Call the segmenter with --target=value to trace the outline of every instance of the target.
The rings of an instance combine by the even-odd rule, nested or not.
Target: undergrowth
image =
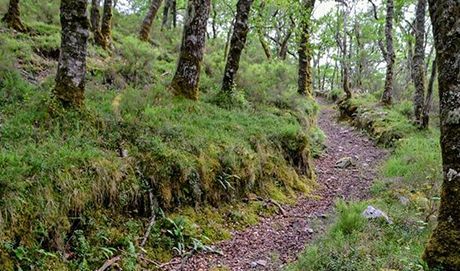
[[[236,95],[226,100],[218,95],[223,68],[222,41],[216,40],[209,43],[202,76],[200,101],[194,102],[174,97],[167,91],[177,60],[179,29],[163,32],[154,29],[154,36],[161,41],[161,47],[140,42],[133,35],[140,20],[136,15],[114,17],[114,50],[107,52],[91,44],[89,48],[85,109],[78,111],[65,111],[50,98],[60,42],[57,4],[23,1],[24,21],[34,33],[22,34],[2,28],[0,36],[0,270],[96,270],[106,259],[122,254],[121,267],[125,270],[137,270],[141,265],[152,270],[155,266],[138,260],[139,253],[145,251],[146,258],[165,262],[175,255],[210,249],[209,244],[228,238],[232,229],[241,229],[257,222],[260,217],[272,214],[278,209],[254,198],[269,198],[288,204],[299,194],[307,194],[315,185],[311,158],[319,152],[323,136],[314,123],[318,108],[315,102],[298,96],[293,85],[296,81],[295,65],[289,62],[265,61],[258,49],[251,45],[247,48],[238,78]],[[140,241],[154,211],[156,220],[145,248],[140,248]]]

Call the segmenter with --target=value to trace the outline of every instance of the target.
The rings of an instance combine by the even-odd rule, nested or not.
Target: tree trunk
[[[216,5],[214,1],[212,4],[212,20],[211,25],[212,27],[213,39],[216,39],[217,37],[217,21],[218,13],[217,15]]]
[[[420,127],[422,126],[423,109],[425,97],[425,49],[424,45],[425,41],[425,22],[426,0],[418,0],[416,12],[415,35],[415,52],[413,58],[413,76],[415,88],[414,99],[414,115],[416,124]]]
[[[282,60],[286,60],[287,56],[288,50],[289,41],[292,35],[292,30],[288,30],[287,34],[286,35],[282,41],[280,45],[279,55],[278,57]],[[292,24],[291,27],[294,27]]]
[[[172,23],[174,28],[178,27],[177,26],[177,1],[175,0],[172,1],[171,11]]]
[[[108,49],[111,45],[112,35],[112,7],[113,3],[112,0],[104,0],[104,5],[102,21],[101,27],[102,43],[100,44],[104,49]]]
[[[343,70],[342,68],[343,78],[342,83],[343,89],[346,95],[346,99],[351,99],[352,95],[350,87],[349,74],[349,69],[348,52],[347,31],[348,15],[348,11],[344,11],[344,26],[343,24],[344,30],[342,46],[343,52],[342,50],[343,55],[342,60]]]
[[[423,110],[423,117],[421,129],[427,129],[429,125],[429,118],[431,110],[432,100],[434,89],[434,83],[436,79],[437,75],[437,63],[436,59],[434,59],[432,67],[432,71],[428,87],[427,94]]]
[[[381,100],[382,104],[387,105],[392,105],[393,85],[393,72],[395,60],[395,54],[393,44],[393,29],[394,9],[394,5],[393,0],[387,0],[387,10],[385,31],[386,41],[386,58],[387,66],[385,84],[384,91]]]
[[[225,45],[224,50],[224,60],[228,59],[227,58],[228,53],[230,45],[232,34],[233,29],[231,28],[230,27],[227,33]],[[233,18],[231,25],[234,25],[235,21],[234,22],[235,18]]]
[[[435,46],[437,54],[437,64],[439,72],[440,115],[441,123],[441,142],[444,178],[441,195],[441,201],[438,218],[438,224],[424,253],[424,258],[432,269],[451,271],[460,269],[460,173],[459,153],[460,149],[460,35],[459,27],[460,23],[460,2],[456,0],[429,0],[429,6],[435,40]]]
[[[259,41],[264,51],[264,53],[267,59],[270,60],[271,58],[271,50],[265,39],[264,35],[262,31],[263,30],[258,29],[258,35]]]
[[[139,39],[142,41],[148,41],[152,25],[158,11],[161,4],[162,0],[151,0],[151,3],[148,11],[145,18],[144,18],[139,35]]]
[[[313,95],[313,85],[312,70],[311,65],[312,53],[310,41],[310,18],[315,4],[315,0],[304,0],[303,6],[304,6],[305,13],[300,16],[302,16],[300,25],[301,29],[300,28],[301,33],[300,42],[298,52],[299,57],[298,78],[298,93],[302,95],[309,96]]]
[[[27,27],[24,26],[21,21],[20,16],[19,0],[10,0],[9,3],[8,10],[7,12],[2,19],[3,22],[10,28],[15,30],[19,32],[27,32]]]
[[[233,32],[232,36],[226,65],[223,79],[222,90],[224,92],[230,93],[233,89],[235,84],[235,77],[238,71],[241,54],[244,48],[247,39],[247,35],[249,31],[249,27],[248,23],[250,10],[253,0],[239,0],[237,4],[237,11],[236,16],[234,21]]]
[[[53,91],[55,98],[65,107],[79,107],[83,104],[84,98],[85,79],[86,69],[87,42],[89,34],[89,22],[87,16],[87,0],[61,0],[60,14],[62,31],[61,32],[61,49],[55,87]]]
[[[174,18],[173,19],[175,25],[175,9],[176,1],[174,0],[165,0],[165,3],[163,11],[162,28],[163,29],[167,28],[168,30],[170,27],[170,17],[169,19],[170,14],[174,14]]]
[[[180,55],[177,69],[171,84],[171,88],[175,95],[183,96],[187,98],[196,100],[198,97],[198,85],[206,39],[207,21],[209,16],[211,0],[188,0],[187,16],[185,21]]]
[[[94,38],[94,42],[99,45],[103,44],[103,38],[100,29],[100,18],[101,20],[99,8],[100,4],[100,0],[92,0],[91,2],[90,17],[90,28],[93,34]]]

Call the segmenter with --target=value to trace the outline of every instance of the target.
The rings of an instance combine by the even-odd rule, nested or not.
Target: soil
[[[224,255],[212,254],[197,254],[187,258],[176,258],[164,267],[164,270],[202,271],[207,270],[282,270],[284,266],[296,260],[298,256],[309,242],[321,234],[323,226],[318,221],[326,221],[334,206],[335,201],[340,198],[347,200],[360,200],[369,197],[369,189],[377,173],[378,167],[386,155],[385,151],[377,147],[373,142],[360,132],[344,123],[337,123],[336,112],[331,106],[323,105],[317,123],[327,136],[326,143],[326,149],[321,157],[315,161],[319,186],[313,196],[300,198],[296,204],[291,206],[283,206],[286,213],[261,219],[259,224],[241,231],[232,232],[232,238],[215,245],[216,249],[221,250]],[[343,158],[351,158],[354,163],[345,169],[336,168],[336,162]]]

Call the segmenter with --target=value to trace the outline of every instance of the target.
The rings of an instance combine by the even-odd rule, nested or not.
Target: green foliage
[[[314,175],[304,169],[311,169],[312,144],[319,144],[323,138],[313,122],[318,109],[314,101],[298,96],[295,90],[296,68],[289,62],[267,62],[256,46],[249,46],[242,62],[235,95],[231,97],[217,97],[225,61],[222,56],[223,40],[217,39],[208,45],[200,90],[203,95],[198,102],[174,98],[167,89],[175,68],[180,38],[180,29],[154,33],[161,46],[138,42],[132,34],[138,29],[139,15],[114,15],[114,49],[109,53],[89,43],[85,108],[79,112],[64,110],[49,96],[53,87],[58,48],[60,44],[58,2],[42,3],[24,0],[20,4],[26,23],[34,32],[30,34],[22,34],[3,29],[0,34],[0,221],[0,269],[45,270],[94,270],[110,257],[122,255],[121,265],[124,270],[136,270],[139,266],[137,255],[141,250],[137,241],[144,233],[150,214],[149,191],[153,191],[155,209],[163,208],[167,214],[155,223],[145,249],[147,258],[166,261],[174,255],[210,249],[207,244],[230,237],[230,230],[243,228],[258,222],[259,216],[276,213],[276,209],[257,202],[242,203],[241,199],[254,195],[289,203],[298,194],[308,193],[314,185]]]

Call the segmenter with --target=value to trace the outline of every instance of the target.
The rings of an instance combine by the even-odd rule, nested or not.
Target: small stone
[[[264,267],[267,265],[267,261],[263,260],[259,260],[255,262],[257,263],[257,264]]]
[[[310,234],[313,234],[314,232],[314,230],[310,228],[307,228],[304,230]]]
[[[405,206],[409,204],[410,202],[411,201],[407,198],[403,196],[399,196],[399,200],[401,204]]]
[[[350,157],[344,157],[336,162],[335,167],[337,168],[344,169],[349,167],[353,165],[353,159]]]
[[[366,210],[362,213],[363,217],[367,218],[368,219],[384,218],[387,222],[389,224],[393,224],[393,223],[389,217],[382,211],[372,206],[368,206]]]
[[[250,264],[252,268],[256,268],[258,266],[266,267],[267,263],[267,261],[263,260],[256,260],[258,261],[254,261],[250,263]]]

